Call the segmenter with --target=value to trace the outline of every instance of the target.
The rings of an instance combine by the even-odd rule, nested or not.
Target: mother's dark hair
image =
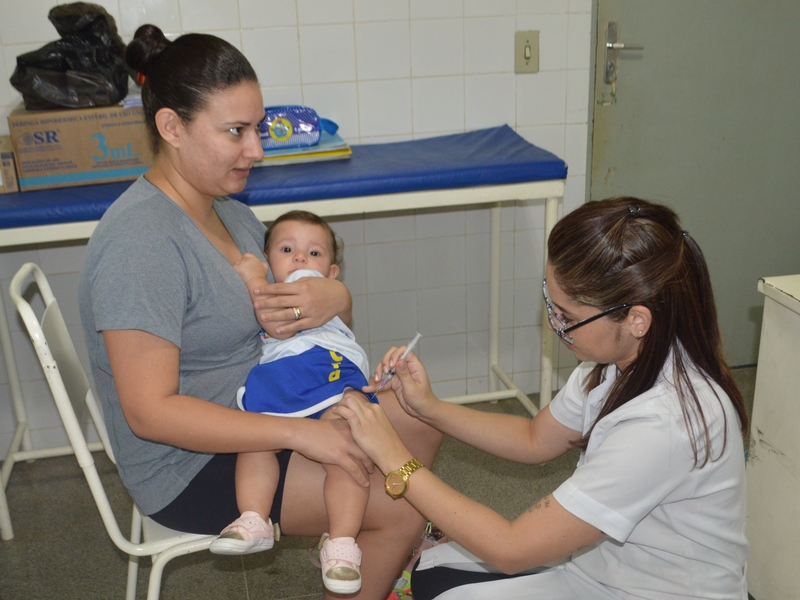
[[[653,387],[671,353],[678,395],[695,456],[695,466],[702,466],[712,459],[709,428],[703,407],[691,383],[683,353],[704,377],[717,383],[730,398],[738,415],[741,431],[747,432],[748,421],[742,396],[725,361],[709,273],[702,251],[688,233],[682,230],[677,214],[665,206],[630,197],[621,197],[586,204],[565,216],[553,229],[548,242],[548,258],[560,287],[572,300],[604,310],[625,303],[646,306],[652,314],[652,324],[643,339],[637,359],[616,379],[597,420]],[[602,382],[605,365],[597,365],[587,379],[585,386],[591,390]],[[624,310],[608,316],[617,321],[623,321],[628,311]],[[586,448],[588,433],[578,445]]]
[[[145,119],[152,149],[156,154],[161,139],[155,121],[155,115],[161,108],[171,108],[186,123],[191,122],[197,113],[205,108],[211,94],[245,82],[258,83],[256,73],[244,55],[231,44],[213,35],[201,34],[185,34],[171,43],[157,26],[147,24],[138,28],[133,39],[125,50],[125,62],[144,79],[141,92]]]

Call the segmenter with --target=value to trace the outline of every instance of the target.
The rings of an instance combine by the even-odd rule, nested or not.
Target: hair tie
[[[640,205],[636,204],[637,205],[629,205],[629,207],[628,207],[630,215],[634,216],[638,216],[640,211]]]
[[[682,233],[683,237],[685,238],[689,237],[689,232],[687,230],[683,230]]]
[[[137,74],[137,82],[141,87],[145,82],[146,78],[144,74],[145,73],[139,72]]]

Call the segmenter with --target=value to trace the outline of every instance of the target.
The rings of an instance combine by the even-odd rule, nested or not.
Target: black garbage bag
[[[127,95],[129,73],[123,59],[125,45],[117,31],[115,21],[102,6],[81,2],[59,5],[50,10],[48,17],[62,38],[47,44],[40,49],[18,56],[16,68],[10,80],[11,84],[22,93],[25,107],[29,109],[80,108],[114,105]]]

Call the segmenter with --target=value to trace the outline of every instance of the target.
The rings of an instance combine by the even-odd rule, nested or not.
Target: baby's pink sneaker
[[[361,578],[360,569],[362,554],[353,537],[340,537],[338,538],[329,538],[324,541],[320,553],[322,575],[324,586],[331,592],[343,594],[350,594],[359,591],[361,587]]]
[[[248,554],[271,549],[274,544],[274,529],[271,520],[265,521],[256,511],[244,511],[241,516],[225,528],[217,539],[212,542],[209,548],[210,552],[217,554],[230,555]]]

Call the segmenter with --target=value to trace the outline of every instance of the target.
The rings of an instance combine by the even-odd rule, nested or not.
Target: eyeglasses
[[[634,305],[628,303],[616,306],[580,321],[572,325],[568,326],[566,317],[558,312],[555,306],[551,301],[547,291],[546,278],[544,278],[542,285],[543,296],[548,315],[548,320],[556,335],[570,345],[574,344],[574,340],[569,332],[619,310],[620,310]]]

